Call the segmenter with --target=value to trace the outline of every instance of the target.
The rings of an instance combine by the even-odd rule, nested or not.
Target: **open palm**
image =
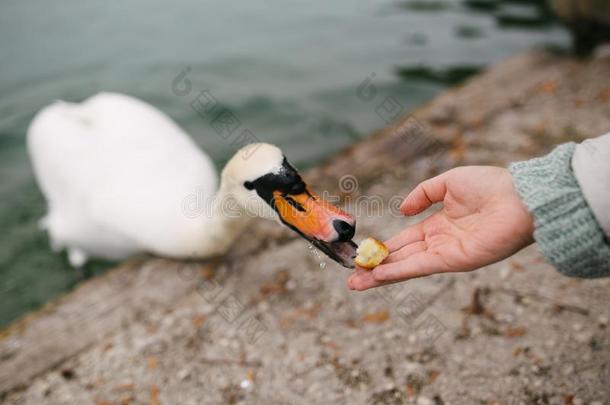
[[[513,185],[511,175],[506,169],[488,166],[470,166],[453,169],[418,185],[405,199],[400,208],[402,213],[408,216],[419,214],[435,203],[442,202],[442,209],[386,241],[390,254],[384,262],[371,271],[359,268],[348,278],[348,286],[353,289],[363,290],[385,284],[438,273],[470,271],[506,258],[533,242],[533,222],[531,216],[523,204]]]

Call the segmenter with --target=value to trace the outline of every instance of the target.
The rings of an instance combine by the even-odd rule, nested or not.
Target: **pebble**
[[[594,58],[597,59],[601,59],[610,58],[610,44],[603,44],[594,49]]]
[[[247,390],[251,389],[252,385],[252,383],[249,379],[245,379],[240,382],[240,387],[245,390]]]
[[[419,363],[415,362],[408,362],[408,361],[403,363],[402,367],[405,373],[408,374],[421,374],[421,375],[425,374],[425,370],[423,365]]]
[[[395,385],[393,382],[389,382],[384,385],[384,390],[392,390],[397,387]]]
[[[51,385],[48,381],[44,380],[41,380],[41,381],[36,387],[40,392],[43,396],[47,396],[46,395],[51,392]]]
[[[608,325],[608,321],[609,321],[608,317],[604,315],[600,315],[597,320],[599,326],[604,327]]]
[[[439,124],[443,124],[447,123],[451,121],[455,114],[455,106],[448,104],[443,105],[439,105],[434,107],[430,112],[430,118],[434,123]]]
[[[516,321],[515,317],[513,314],[507,313],[500,313],[496,314],[497,321],[508,323],[515,323]]]
[[[426,397],[420,396],[417,400],[417,405],[435,405],[435,401],[431,399]]]
[[[213,313],[216,309],[215,305],[207,304],[208,303],[200,305],[197,308],[198,312],[202,313],[204,315],[209,315]]]
[[[399,333],[396,331],[388,331],[384,333],[384,338],[388,340],[397,339],[395,338],[399,337]]]
[[[190,375],[190,370],[186,368],[184,368],[178,372],[177,377],[182,381],[186,380]]]
[[[508,266],[503,266],[500,270],[499,274],[501,279],[505,279],[508,278],[511,273],[511,268]]]

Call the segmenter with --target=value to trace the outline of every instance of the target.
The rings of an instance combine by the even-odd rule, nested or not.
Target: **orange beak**
[[[318,195],[307,188],[306,192],[295,195],[290,195],[277,191],[273,191],[274,201],[278,213],[284,223],[295,229],[304,236],[310,238],[328,242],[345,241],[352,239],[354,232],[354,219],[348,214],[339,208],[321,199]]]
[[[289,194],[278,191],[273,191],[273,199],[276,210],[282,221],[310,241],[330,257],[346,267],[353,267],[356,245],[351,241],[355,232],[355,219],[341,209],[322,199],[307,187],[305,192],[298,194]]]
[[[257,178],[244,182],[244,187],[248,190],[252,190],[270,206],[275,210],[281,222],[301,235],[329,257],[345,267],[353,268],[357,245],[352,241],[355,231],[355,219],[339,208],[321,198],[308,187],[294,167],[292,167],[284,157],[281,166]]]

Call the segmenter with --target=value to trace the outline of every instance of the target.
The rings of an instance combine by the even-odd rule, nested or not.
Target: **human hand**
[[[349,289],[364,290],[386,284],[439,273],[471,271],[506,258],[533,242],[533,218],[524,205],[514,187],[510,173],[506,169],[489,166],[468,166],[453,169],[419,184],[403,201],[400,210],[406,217],[421,213],[435,203],[443,202],[442,209],[418,223],[408,227],[385,242],[391,254],[384,262],[371,271],[359,268],[347,279]]]

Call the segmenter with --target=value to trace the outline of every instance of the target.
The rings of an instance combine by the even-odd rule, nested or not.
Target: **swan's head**
[[[222,174],[223,187],[229,187],[228,191],[249,214],[278,220],[301,235],[334,260],[346,267],[354,267],[353,260],[357,246],[352,240],[355,230],[355,219],[337,207],[321,199],[303,180],[295,168],[290,165],[279,148],[266,143],[255,143],[242,148],[226,165]]]

